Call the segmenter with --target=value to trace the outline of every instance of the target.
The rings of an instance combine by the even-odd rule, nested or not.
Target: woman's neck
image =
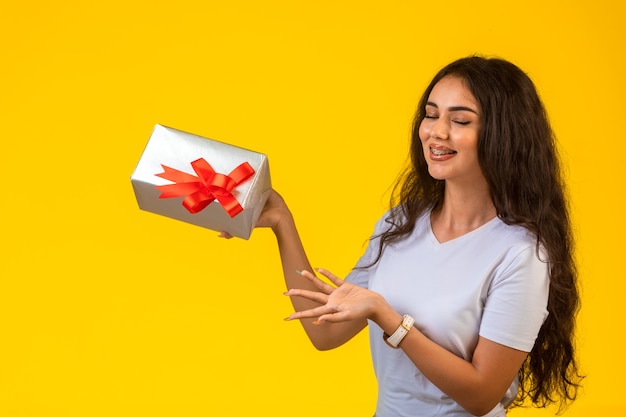
[[[467,187],[463,188],[446,185],[443,201],[440,205],[433,210],[431,214],[431,224],[434,234],[441,243],[463,235],[483,225],[493,219],[497,214],[495,207],[491,199],[488,187]]]

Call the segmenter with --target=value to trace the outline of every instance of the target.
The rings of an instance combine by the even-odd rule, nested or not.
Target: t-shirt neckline
[[[432,227],[431,218],[431,212],[429,212],[426,217],[427,226],[428,228],[429,234],[433,243],[438,246],[443,246],[454,243],[462,241],[469,238],[474,235],[477,234],[486,229],[491,225],[497,223],[499,218],[500,217],[496,216],[483,224],[472,230],[452,239],[443,242],[439,241],[434,232]]]

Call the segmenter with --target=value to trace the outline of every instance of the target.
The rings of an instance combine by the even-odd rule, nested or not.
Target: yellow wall
[[[577,236],[584,307],[580,317],[580,355],[587,377],[585,393],[567,416],[623,415],[626,411],[621,394],[626,366],[623,353],[624,307],[624,191],[625,103],[624,3],[618,0],[501,2],[345,1],[176,1],[63,1],[53,2],[3,2],[0,6],[0,151],[2,248],[0,267],[0,416],[237,416],[254,415],[343,416],[372,415],[376,391],[365,334],[336,351],[320,353],[310,347],[298,324],[283,322],[291,307],[284,297],[279,264],[271,232],[257,229],[250,241],[217,239],[216,233],[138,210],[129,178],[156,122],[263,152],[269,156],[274,186],[286,197],[296,215],[313,264],[345,275],[358,257],[376,219],[386,207],[387,190],[405,159],[410,121],[420,93],[436,70],[451,60],[472,53],[502,56],[527,70],[541,91],[560,141],[570,187]],[[541,411],[519,410],[513,416],[549,415]]]

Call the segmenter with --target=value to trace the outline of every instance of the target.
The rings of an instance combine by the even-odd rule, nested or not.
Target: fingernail
[[[300,270],[296,270],[296,273],[300,275],[302,275],[302,272]]]
[[[291,318],[293,317],[289,316],[285,318],[284,317],[284,321],[290,321],[293,319]]]
[[[318,320],[316,320],[312,322],[312,324],[317,325],[321,324],[322,323]]]

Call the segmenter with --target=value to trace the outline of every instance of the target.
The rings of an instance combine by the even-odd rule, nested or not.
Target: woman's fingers
[[[300,289],[291,289],[283,294],[289,296],[296,296],[301,297],[317,302],[321,304],[326,304],[328,301],[328,295],[320,292]]]
[[[302,276],[306,278],[310,281],[321,291],[326,294],[332,293],[336,288],[320,280],[319,278],[309,271],[304,270],[302,271],[295,271]]]
[[[330,314],[335,311],[324,305],[312,309],[295,312],[286,318],[287,321],[292,320],[310,318],[317,318],[321,316]]]
[[[314,308],[293,313],[286,320],[302,319],[309,318],[317,318],[315,324],[323,322],[338,322],[350,320],[350,314],[346,311],[340,311],[339,306],[333,303],[329,304],[329,299],[345,282],[327,270],[320,268],[316,268],[315,270],[330,280],[335,286],[326,283],[318,278],[316,275],[309,271],[296,271],[302,276],[309,280],[321,292],[301,289],[291,289],[283,294],[290,296],[296,296],[305,298],[323,305]]]
[[[328,306],[321,306],[316,308],[293,313],[285,319],[286,321],[310,318],[318,318],[313,324],[318,324],[323,322],[336,323],[350,320],[351,318],[348,311],[340,311]]]
[[[323,314],[318,318],[317,323],[327,322],[332,323],[336,323],[350,320],[349,311],[334,311],[329,313]]]
[[[327,270],[326,270],[322,268],[316,268],[316,271],[328,278],[329,280],[337,286],[340,286],[344,284],[344,280],[343,280]]]

